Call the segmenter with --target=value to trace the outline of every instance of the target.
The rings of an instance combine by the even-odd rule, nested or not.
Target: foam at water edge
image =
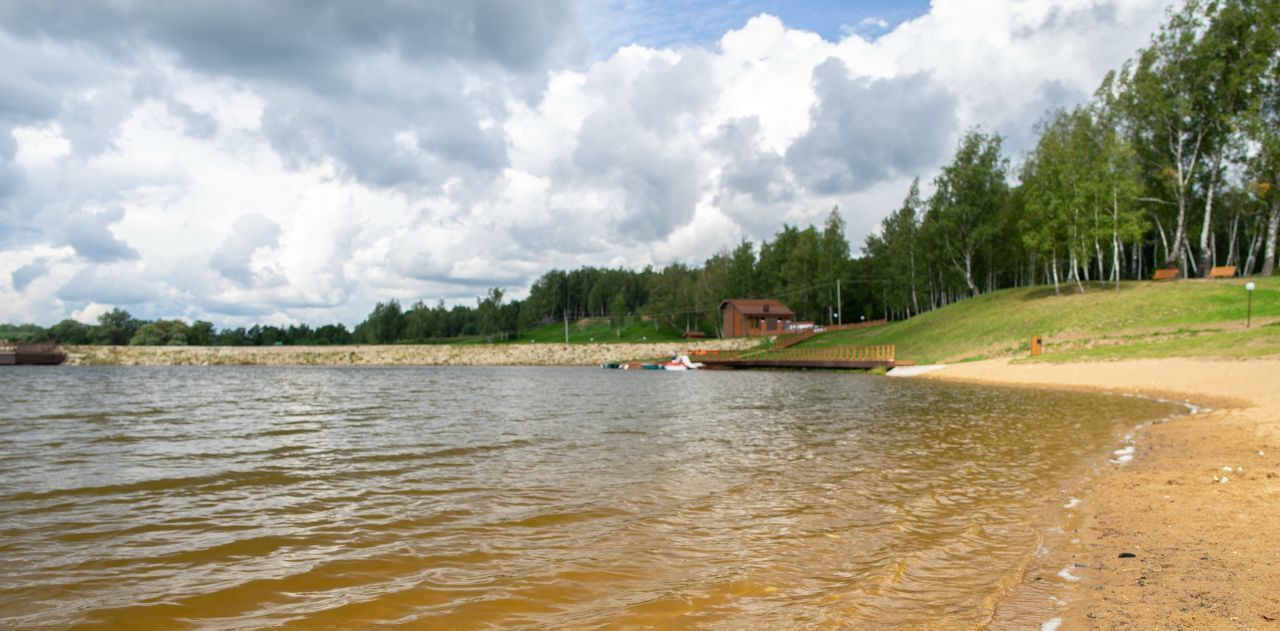
[[[1041,631],[1057,631],[1062,623],[1062,618],[1053,618],[1041,624]]]
[[[1116,458],[1110,460],[1111,463],[1116,464],[1125,464],[1131,461],[1134,455],[1135,449],[1133,445],[1129,445],[1121,449],[1114,451]]]
[[[1069,582],[1078,582],[1081,578],[1076,576],[1071,573],[1072,567],[1068,567],[1064,568],[1057,573],[1057,576]]]
[[[1063,508],[1070,509],[1074,508],[1082,502],[1078,498],[1072,497],[1067,503],[1063,505]]]

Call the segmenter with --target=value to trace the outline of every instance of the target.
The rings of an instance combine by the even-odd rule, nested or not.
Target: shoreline
[[[998,359],[949,366],[920,378],[979,384],[1116,393],[1188,403],[1203,408],[1167,423],[1147,423],[1133,431],[1133,460],[1104,467],[1087,480],[1070,515],[1067,537],[1080,543],[1050,552],[1050,562],[1029,571],[1023,585],[1055,578],[1044,574],[1059,566],[1076,577],[1074,597],[1059,613],[1063,628],[1117,629],[1144,628],[1193,629],[1280,627],[1280,557],[1273,540],[1280,534],[1280,515],[1274,510],[1280,489],[1280,359],[1236,360],[1167,359],[1058,364],[1020,363]]]
[[[608,343],[576,344],[544,343],[449,345],[252,346],[63,346],[68,356],[66,365],[161,366],[393,366],[597,366],[606,362],[638,360],[667,355],[674,351],[699,350],[739,350],[759,343],[759,338],[733,338],[735,339],[636,343]]]

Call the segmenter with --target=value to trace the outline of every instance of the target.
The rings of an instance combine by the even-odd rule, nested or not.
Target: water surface
[[[1040,542],[1045,508],[1062,484],[1105,457],[1132,424],[1170,414],[1171,405],[1122,397],[979,387],[832,373],[742,372],[661,373],[549,368],[187,368],[5,369],[0,375],[7,406],[0,415],[0,626],[144,628],[626,628],[966,628],[985,623]]]

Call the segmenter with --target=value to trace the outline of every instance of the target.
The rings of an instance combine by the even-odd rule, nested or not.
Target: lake
[[[1176,414],[1173,404],[1119,396],[1007,389],[823,372],[643,372],[571,368],[232,368],[66,368],[5,368],[0,374],[5,404],[0,423],[0,627],[201,628],[628,628],[970,628],[990,621],[1044,551],[1068,489],[1109,458],[1136,424]],[[1030,607],[1024,623],[1051,612]]]

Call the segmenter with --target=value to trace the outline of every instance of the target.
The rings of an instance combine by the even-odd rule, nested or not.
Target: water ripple
[[[368,368],[83,368],[0,372],[9,407],[0,424],[0,626],[236,629],[281,626],[300,628],[671,627],[971,627],[982,622],[1040,542],[1039,514],[1061,482],[1099,461],[1135,421],[1167,416],[1173,406],[1138,399],[965,387],[834,374],[760,373],[641,374],[571,369]]]

